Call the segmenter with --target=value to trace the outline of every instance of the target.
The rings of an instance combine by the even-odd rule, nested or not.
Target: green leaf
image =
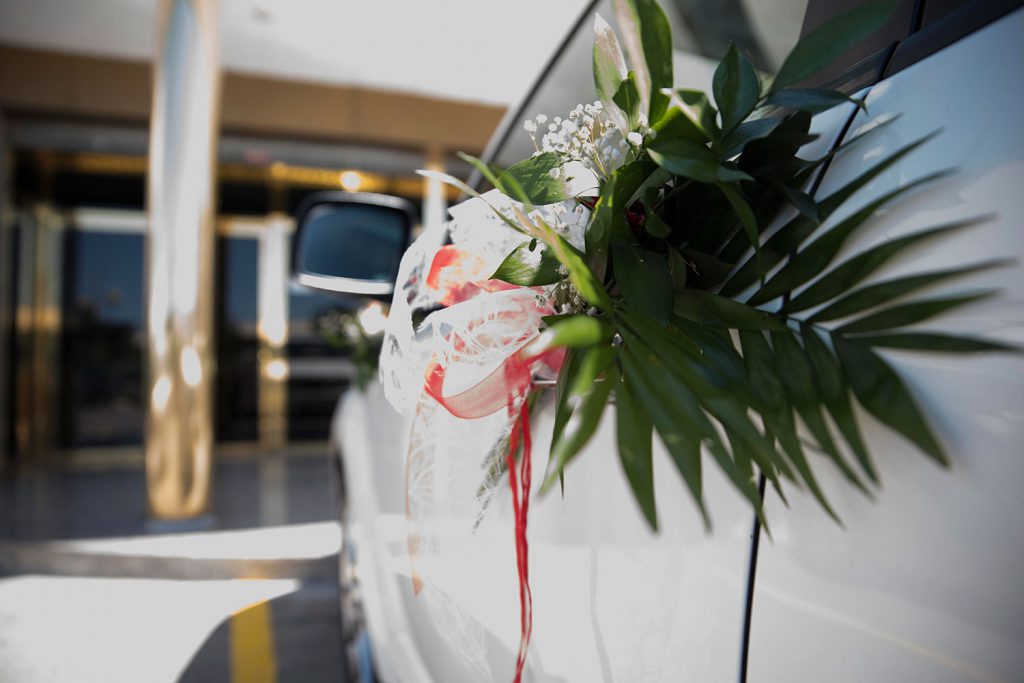
[[[671,228],[656,212],[651,212],[647,214],[644,224],[644,228],[647,233],[653,237],[659,239],[663,239],[669,236],[671,232]]]
[[[667,328],[659,327],[648,317],[636,311],[626,318],[627,327],[637,330],[642,341],[633,340],[634,346],[647,347],[665,368],[682,381],[699,401],[700,406],[720,422],[732,441],[743,443],[743,452],[755,460],[769,478],[775,479],[779,457],[770,440],[752,425],[747,414],[752,400],[744,380],[743,364],[731,342],[718,335],[702,334],[700,329],[684,320],[678,320],[685,330],[685,337],[671,325]],[[693,349],[693,340],[697,341],[700,350]]]
[[[1005,343],[976,338],[955,336],[936,333],[899,333],[857,337],[857,341],[876,347],[947,353],[1008,352],[1020,352],[1021,348]]]
[[[634,244],[614,243],[612,247],[613,264],[616,281],[622,291],[624,299],[635,309],[643,311],[662,323],[667,322],[672,312],[672,280],[665,256]]]
[[[765,524],[760,494],[749,469],[741,466],[740,452],[733,458],[702,408],[698,396],[704,401],[714,394],[722,401],[735,401],[726,394],[704,383],[687,363],[677,350],[690,348],[688,343],[676,344],[675,339],[646,316],[631,313],[618,318],[620,332],[624,339],[622,358],[624,371],[637,381],[637,394],[641,403],[651,415],[662,439],[702,508],[703,504],[692,460],[697,454],[685,441],[695,435],[706,445],[720,467],[738,489],[751,503],[759,519]],[[742,452],[748,449],[762,459],[766,450],[774,455],[771,450],[757,447],[765,445],[759,435],[749,433],[753,429],[749,422]],[[743,430],[734,419],[741,410],[713,412],[720,419],[728,419],[730,426]],[[721,401],[715,407],[722,408]]]
[[[638,118],[641,113],[640,108],[640,99],[635,72],[630,71],[626,79],[620,84],[613,97],[614,102],[619,106],[626,116],[627,122],[627,129],[632,130],[636,129],[638,125]]]
[[[524,233],[524,228],[504,214],[491,204],[479,193],[461,180],[444,172],[427,170],[420,169],[416,171],[418,175],[427,178],[438,180],[457,188],[462,192],[472,197],[482,200],[504,223],[517,232]]]
[[[743,330],[784,330],[788,329],[783,322],[771,314],[764,312],[742,303],[701,290],[687,289],[675,297],[674,312],[682,318],[705,324]]]
[[[612,346],[591,347],[583,352],[580,366],[568,395],[566,404],[570,415],[556,441],[552,444],[551,457],[551,467],[541,487],[541,492],[545,491],[554,483],[565,466],[593,436],[607,403],[617,370],[613,364],[614,352]],[[610,375],[601,381],[597,380],[607,371]]]
[[[580,348],[609,344],[616,331],[609,324],[597,318],[585,315],[573,315],[560,320],[541,333],[538,338],[529,344],[524,353],[528,357],[535,357],[555,348],[561,347]]]
[[[620,355],[627,380],[634,389],[636,399],[639,405],[649,416],[693,498],[701,512],[706,527],[711,528],[703,496],[702,484],[701,443],[702,434],[697,425],[691,423],[687,415],[707,423],[707,419],[700,411],[693,396],[681,383],[666,375],[656,380],[654,374],[658,369],[644,362],[642,351],[626,348]],[[724,452],[724,447],[715,435],[716,444],[714,448]],[[709,428],[713,431],[709,421],[704,432]]]
[[[486,180],[494,187],[498,187],[497,175],[501,173],[500,169],[496,174],[495,169],[489,166],[477,157],[458,151],[457,156],[461,159],[470,164],[479,171]]]
[[[733,269],[734,264],[726,262],[698,250],[683,248],[680,253],[694,265],[696,276],[696,288],[707,289],[723,281]]]
[[[530,250],[531,242],[520,243],[503,261],[490,278],[522,286],[539,286],[557,283],[565,277],[561,270],[561,264],[545,244],[537,243],[534,249]]]
[[[756,252],[760,253],[760,244],[759,231],[756,219],[750,206],[736,187],[720,181],[717,185],[727,199],[739,218],[744,231]]]
[[[817,225],[821,222],[819,209],[817,204],[811,196],[798,189],[780,184],[775,184],[776,189],[785,197],[787,201],[803,215]]]
[[[934,271],[881,282],[858,289],[811,316],[810,321],[815,322],[831,320],[855,314],[876,306],[890,302],[899,297],[946,280],[974,273],[1005,264],[1005,262],[997,261],[983,263],[962,268]]]
[[[721,130],[726,136],[747,117],[754,108],[760,95],[760,83],[756,72],[748,60],[737,49],[731,42],[728,52],[715,70],[712,88],[715,100],[721,115]]]
[[[552,437],[552,444],[558,441],[571,414],[568,401],[571,389],[574,385],[581,366],[584,354],[577,349],[569,348],[556,381],[555,392],[555,413]],[[553,469],[549,453],[549,460],[547,471]]]
[[[754,175],[762,177],[772,177],[798,162],[796,156],[803,145],[817,137],[809,132],[812,115],[805,112],[798,112],[775,119],[778,123],[769,134],[749,142],[745,147],[739,162],[742,169]],[[747,123],[736,130],[741,130]]]
[[[747,144],[769,136],[779,125],[783,118],[773,116],[742,122],[722,140],[722,147],[725,151],[722,156],[726,158],[731,158],[743,152]]]
[[[757,281],[761,276],[764,269],[770,269],[785,258],[816,230],[817,223],[800,214],[780,228],[763,244],[760,257],[756,254],[747,260],[722,287],[720,292],[723,296],[732,297],[737,295]],[[899,149],[818,203],[821,221],[824,221],[853,194],[918,147],[934,137],[934,133],[923,137]]]
[[[825,232],[815,241],[792,257],[786,265],[750,298],[749,303],[753,305],[759,305],[786,294],[820,274],[831,262],[849,237],[872,218],[878,209],[914,188],[932,181],[946,174],[941,172],[931,174],[915,180],[887,193],[864,206]]]
[[[669,259],[669,267],[672,280],[673,291],[677,295],[686,289],[688,264],[679,252],[672,246],[667,247]]]
[[[648,149],[648,154],[654,162],[676,175],[696,180],[705,183],[713,183],[717,178],[720,163],[716,154],[705,145],[684,140],[663,140],[659,137]]]
[[[846,293],[894,257],[920,242],[978,224],[982,219],[973,219],[953,223],[916,233],[889,241],[859,254],[829,271],[782,307],[782,312],[789,313],[801,311],[826,302]]]
[[[721,165],[717,171],[716,177],[719,182],[724,183],[737,183],[741,181],[750,181],[754,178],[729,162],[726,162]]]
[[[669,96],[671,101],[676,107],[675,111],[679,111],[701,131],[704,139],[713,140],[718,138],[719,131],[716,120],[718,113],[704,92],[690,89],[677,89]]]
[[[663,140],[659,137],[654,144],[646,150],[653,161],[675,175],[707,183],[722,181],[753,180],[750,176],[740,171],[723,166],[714,152],[703,144],[677,139]]]
[[[863,100],[856,99],[838,91],[825,89],[795,89],[777,91],[771,94],[766,100],[766,104],[815,113],[823,111],[847,102],[852,102],[862,109],[866,110]]]
[[[642,111],[648,112],[650,103],[650,74],[647,67],[640,35],[639,18],[634,5],[627,0],[613,0],[612,5],[616,22],[620,31],[622,47],[626,54],[629,63],[637,76],[637,81],[642,103]]]
[[[848,390],[848,383],[837,360],[809,323],[801,323],[801,334],[806,352],[814,372],[815,381],[820,395],[833,419],[866,475],[874,482],[878,481],[877,475],[864,442],[849,401]]]
[[[632,197],[659,168],[646,157],[624,165],[615,171],[606,183],[605,187],[593,211],[585,233],[585,246],[591,268],[602,280],[605,273],[608,248],[613,234],[626,236],[630,233],[626,219],[626,210]]]
[[[751,385],[764,383],[769,386],[756,390],[763,399],[771,402],[761,414],[773,431],[800,477],[819,503],[834,520],[839,521],[819,485],[807,460],[797,433],[792,406],[776,367],[778,360],[761,332],[745,332],[740,333],[741,343]]]
[[[696,345],[699,354],[704,362],[714,368],[717,376],[716,384],[724,388],[727,393],[740,394],[749,393],[743,359],[737,351],[728,328],[705,325],[675,315],[668,328],[668,332],[680,340],[685,339],[692,343],[686,346]]]
[[[801,39],[785,59],[771,87],[773,92],[809,78],[870,36],[883,26],[896,8],[895,2],[881,2],[863,5],[852,11],[841,15],[827,22]]]
[[[611,300],[600,281],[586,263],[581,253],[564,238],[541,221],[541,226],[547,233],[548,245],[556,258],[567,269],[569,279],[583,297],[592,305],[602,310],[608,310],[612,305]]]
[[[842,335],[869,332],[886,331],[927,320],[952,309],[992,296],[996,292],[988,291],[975,294],[918,301],[893,306],[868,315],[846,324],[837,329],[836,333]]]
[[[631,386],[632,382],[623,374],[615,386],[616,411],[617,415],[617,436],[619,456],[624,472],[639,505],[652,530],[657,530],[657,519],[653,475],[652,450],[652,436],[653,424],[648,413],[640,409]]]
[[[615,95],[621,84],[627,77],[627,69],[625,59],[613,29],[600,15],[595,14],[593,60],[594,82],[598,98],[618,125],[625,125],[625,119],[614,100]]]
[[[652,127],[660,140],[684,140],[700,144],[705,144],[710,140],[710,136],[704,131],[703,127],[699,124],[680,108],[669,109],[659,122]],[[738,134],[739,129],[733,133]]]
[[[506,169],[497,179],[496,187],[509,196],[525,204],[542,205],[554,203],[572,198],[567,191],[565,182],[561,175],[553,177],[550,172],[560,168],[563,163],[559,154],[552,152],[547,152],[526,159]]]
[[[753,406],[757,411],[763,414],[789,409],[789,403],[775,368],[774,356],[761,330],[739,330],[739,336],[751,394],[755,399]]]
[[[668,100],[661,90],[673,87],[673,56],[671,28],[665,13],[655,0],[627,0],[616,5],[616,16],[626,35],[624,39],[638,75],[645,74],[639,78],[640,85],[648,85],[649,99],[648,117],[651,122],[657,122],[667,110]],[[644,69],[640,69],[641,60],[637,59],[637,52],[642,52]]]
[[[851,387],[861,404],[879,420],[905,436],[941,465],[948,466],[949,461],[921,414],[914,400],[898,376],[886,362],[865,344],[847,339],[840,335],[832,334],[833,344]]]
[[[832,461],[849,482],[866,493],[866,488],[842,456],[835,444],[821,411],[823,401],[818,394],[814,371],[807,355],[791,331],[772,333],[772,344],[774,348],[778,371],[787,395],[822,450]]]

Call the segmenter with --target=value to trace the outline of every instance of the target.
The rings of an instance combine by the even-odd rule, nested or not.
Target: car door
[[[864,413],[857,414],[883,482],[873,501],[855,492],[825,463],[814,469],[844,524],[832,523],[808,496],[794,492],[787,508],[770,492],[766,505],[775,540],[762,540],[757,558],[748,675],[750,681],[1018,681],[1024,668],[1024,603],[1018,586],[1024,573],[1024,497],[1019,486],[1024,479],[1024,361],[1018,353],[959,356],[883,350],[918,400],[953,461],[948,471],[914,452],[914,447]],[[1008,259],[1013,263],[935,288],[930,294],[995,290],[996,295],[984,303],[950,314],[928,328],[1021,345],[1024,340],[1024,284],[1019,265],[1024,258],[1022,174],[1024,167],[1024,139],[1018,123],[1024,100],[1019,73],[1024,14],[1017,3],[974,2],[928,25],[950,3],[923,3],[924,29],[899,45],[888,61],[888,76],[867,92],[867,111],[855,114],[846,139],[880,119],[896,115],[900,118],[836,157],[817,192],[821,197],[838,188],[888,153],[935,130],[939,135],[858,192],[847,204],[846,213],[906,182],[944,168],[953,172],[883,210],[839,259],[923,228],[968,218],[990,216],[983,224],[920,248],[912,258],[886,267],[874,280],[957,267],[994,259]]]
[[[707,469],[705,491],[715,532],[708,534],[682,480],[659,442],[655,444],[655,477],[661,525],[658,533],[651,533],[637,507],[617,459],[614,406],[610,407],[592,441],[568,470],[564,495],[553,493],[532,502],[530,516],[530,551],[534,620],[527,670],[531,681],[678,681],[680,676],[699,681],[733,681],[741,677],[753,520],[749,507],[713,466]],[[440,613],[431,606],[429,594],[414,595],[406,542],[403,473],[410,423],[387,404],[378,386],[365,393],[346,395],[334,435],[344,457],[349,500],[347,538],[356,548],[368,626],[381,681],[471,681],[489,675],[500,681],[513,670],[519,632],[512,517],[508,491],[502,489],[477,531],[473,559],[476,575],[465,581],[454,568],[442,590],[444,606]],[[593,13],[585,13],[559,58],[569,70],[552,68],[497,139],[490,155],[505,165],[529,154],[499,143],[529,115],[553,114],[593,98],[590,73]],[[805,151],[806,155],[822,155],[836,142],[852,112],[845,108],[816,117],[813,129],[822,136]],[[682,50],[675,59],[680,86],[709,88],[714,62]],[[543,404],[533,420],[538,467],[543,465],[553,418],[551,405]],[[486,644],[484,661],[465,662],[464,633],[473,630],[480,632]],[[796,41],[803,2],[788,10],[795,22],[785,40]],[[668,8],[677,19],[687,3]],[[609,2],[597,9],[610,18]],[[700,41],[684,32],[691,47]],[[788,45],[773,50],[784,55]]]

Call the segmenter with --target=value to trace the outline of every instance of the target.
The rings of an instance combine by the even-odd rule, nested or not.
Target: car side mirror
[[[296,213],[296,232],[293,240],[292,269],[298,284],[329,291],[370,296],[388,296],[393,292],[400,260],[409,243],[415,216],[413,204],[401,198],[370,193],[320,192],[309,196],[300,204]]]

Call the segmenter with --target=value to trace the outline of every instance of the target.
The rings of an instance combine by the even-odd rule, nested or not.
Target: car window
[[[675,86],[710,91],[714,67],[725,54],[731,40],[749,57],[756,67],[767,73],[774,73],[799,37],[808,0],[671,0],[662,4],[672,26],[675,53],[674,58]],[[503,168],[527,157],[534,151],[530,137],[522,130],[523,119],[542,114],[563,116],[577,104],[595,99],[592,72],[593,24],[594,11],[612,23],[614,15],[611,0],[602,0],[582,18],[565,47],[539,85],[508,120],[506,130],[498,130],[499,141],[491,160]]]

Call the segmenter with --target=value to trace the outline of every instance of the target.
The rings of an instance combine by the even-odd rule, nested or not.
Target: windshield
[[[710,93],[715,64],[725,55],[732,40],[762,72],[775,73],[787,53],[797,41],[808,0],[663,0],[662,5],[672,26],[674,47],[674,71],[676,88],[696,88]],[[499,128],[497,147],[491,161],[501,167],[507,167],[530,156],[534,149],[531,139],[522,128],[523,120],[541,114],[565,116],[575,105],[595,100],[592,70],[593,26],[594,11],[612,23],[614,16],[611,0],[602,0],[583,17],[566,46],[538,87],[516,111],[507,128]]]

